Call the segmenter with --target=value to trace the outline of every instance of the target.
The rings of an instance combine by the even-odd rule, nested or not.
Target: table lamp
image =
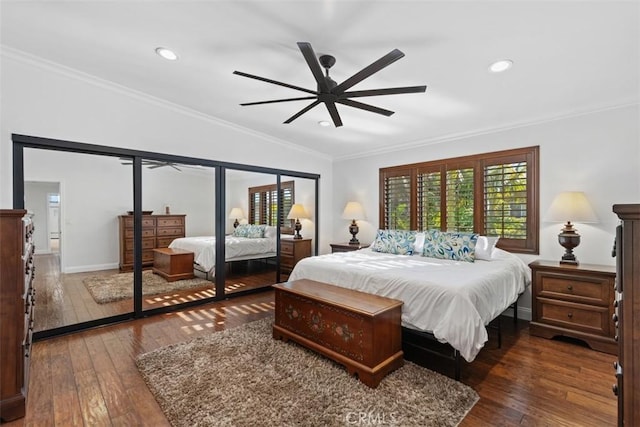
[[[349,227],[349,231],[352,236],[351,240],[349,242],[350,245],[359,245],[359,241],[356,236],[359,230],[356,220],[363,219],[365,218],[364,212],[363,208],[360,203],[356,202],[348,202],[344,209],[342,216],[343,219],[351,219],[352,221]]]
[[[300,232],[302,226],[299,220],[301,218],[309,218],[309,216],[302,204],[293,204],[286,219],[296,219],[295,225],[295,229],[296,235],[295,233],[294,239],[302,239]]]
[[[573,227],[572,221],[584,223],[596,223],[598,219],[589,202],[583,192],[564,192],[557,195],[551,204],[548,214],[548,220],[555,222],[566,222],[558,236],[558,240],[561,246],[565,247],[565,253],[560,261],[561,264],[571,264],[578,265],[578,261],[573,253],[573,249],[580,244],[580,236]]]

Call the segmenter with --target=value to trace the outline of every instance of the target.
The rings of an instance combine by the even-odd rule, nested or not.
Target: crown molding
[[[355,154],[342,156],[333,158],[334,161],[340,161],[358,159],[405,150],[461,140],[479,136],[487,135],[549,123],[603,112],[636,106],[640,106],[638,102],[627,103],[582,110],[559,115],[539,117],[534,119],[524,121],[514,122],[500,126],[483,128],[470,131],[457,133],[430,139],[412,141],[390,147],[381,148]]]
[[[172,102],[93,75],[81,71],[5,45],[0,44],[0,56],[10,59],[73,79],[150,104],[164,108],[176,113],[224,127],[279,145],[284,148],[298,151],[310,155],[316,156],[330,161],[334,158],[326,154],[291,143],[261,132],[250,129]]]

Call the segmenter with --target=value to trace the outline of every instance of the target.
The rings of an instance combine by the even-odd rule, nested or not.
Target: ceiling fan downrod
[[[330,78],[329,74],[329,70],[336,62],[335,56],[327,55],[320,55],[318,59],[319,63],[325,70],[326,75],[324,80],[326,81],[330,91],[337,86],[337,82]],[[319,87],[317,91],[321,91]]]

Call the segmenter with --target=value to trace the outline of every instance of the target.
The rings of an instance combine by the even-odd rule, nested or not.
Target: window
[[[248,220],[250,224],[264,224],[274,226],[278,223],[281,228],[281,232],[287,234],[293,234],[293,222],[286,217],[294,202],[294,181],[288,181],[286,182],[281,182],[281,193],[282,197],[278,198],[277,189],[276,184],[249,188],[249,201],[250,211]],[[277,215],[277,210],[279,201],[282,214],[282,219],[278,222]]]
[[[485,235],[501,237],[498,246],[506,250],[523,253],[538,253],[539,220],[538,199],[538,167],[539,147],[517,149],[380,169],[380,228],[391,229],[419,230],[434,229],[449,231],[475,232]]]

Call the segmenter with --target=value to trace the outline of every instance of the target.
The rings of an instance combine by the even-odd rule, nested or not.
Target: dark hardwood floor
[[[37,342],[33,346],[26,417],[4,425],[9,426],[58,426],[139,425],[160,426],[169,425],[138,372],[134,362],[138,355],[163,346],[188,340],[273,315],[274,305],[273,290],[167,314],[151,317]],[[503,347],[497,348],[496,334],[490,331],[491,339],[472,364],[463,363],[461,380],[476,390],[480,398],[460,426],[616,426],[616,401],[610,389],[614,381],[612,364],[616,356],[594,351],[577,343],[531,337],[528,332],[528,322],[521,321],[515,326],[510,318],[503,318]],[[450,362],[424,358],[423,363],[438,371],[452,375]]]
[[[59,266],[59,254],[38,254],[35,261],[38,273],[34,285],[37,296],[37,303],[35,307],[35,332],[125,313],[133,311],[133,299],[128,299],[102,304],[97,303],[83,284],[85,278],[93,276],[109,276],[120,273],[117,269],[68,274],[61,273]],[[275,269],[261,260],[254,261],[240,261],[227,264],[225,292],[229,294],[269,286],[276,281]],[[143,298],[143,310],[164,306],[175,305],[180,303],[214,297],[215,293],[215,284],[207,281],[204,287],[174,291],[163,294],[150,295]],[[204,274],[198,274],[198,277],[204,278]]]

